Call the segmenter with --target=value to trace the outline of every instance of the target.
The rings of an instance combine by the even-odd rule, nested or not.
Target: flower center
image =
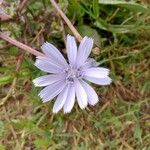
[[[83,74],[81,69],[80,68],[76,68],[72,66],[68,67],[70,68],[65,69],[66,77],[66,82],[69,83],[73,83],[75,78],[79,79],[82,78]]]

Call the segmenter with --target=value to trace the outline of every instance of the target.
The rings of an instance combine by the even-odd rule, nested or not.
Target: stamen
[[[72,84],[73,83],[75,78],[78,79],[82,78],[83,76],[82,69],[80,68],[76,68],[72,66],[70,66],[70,67],[64,70],[64,71],[66,74],[66,81],[67,83],[71,83]]]

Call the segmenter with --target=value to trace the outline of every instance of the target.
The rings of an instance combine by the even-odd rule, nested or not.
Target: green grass
[[[100,101],[96,106],[90,106],[84,110],[79,109],[77,103],[70,114],[63,114],[62,111],[57,114],[52,114],[53,101],[45,104],[43,104],[38,96],[39,88],[35,88],[32,83],[32,79],[39,76],[43,73],[33,66],[35,58],[29,54],[25,54],[20,68],[18,72],[15,71],[18,59],[22,51],[12,45],[0,40],[0,100],[7,96],[7,100],[4,104],[0,106],[0,150],[25,150],[29,149],[42,150],[60,149],[89,150],[150,150],[149,133],[150,125],[149,121],[150,117],[149,105],[150,99],[150,70],[149,72],[150,64],[150,10],[148,6],[150,4],[148,0],[134,2],[119,2],[115,0],[110,5],[110,0],[103,1],[101,0],[85,0],[81,1],[71,0],[66,1],[60,0],[59,3],[64,12],[81,34],[82,36],[87,35],[93,37],[96,45],[100,47],[100,52],[94,52],[90,55],[97,60],[102,66],[110,68],[110,75],[114,82],[110,86],[102,87],[93,85],[99,95]],[[34,48],[40,50],[40,46],[45,40],[55,44],[66,56],[63,35],[72,34],[70,30],[64,22],[60,18],[48,0],[30,0],[21,12],[17,11],[15,7],[19,6],[16,1],[10,0],[6,0],[6,11],[13,16],[13,20],[1,22],[1,30],[8,33],[12,37],[26,43]],[[9,89],[12,89],[12,93],[8,95]]]

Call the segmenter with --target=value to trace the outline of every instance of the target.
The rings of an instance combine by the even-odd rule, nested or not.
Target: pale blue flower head
[[[37,78],[33,80],[34,86],[44,87],[39,94],[43,102],[47,102],[51,100],[57,96],[56,100],[53,107],[53,112],[56,113],[63,108],[64,112],[67,113],[71,112],[75,102],[77,100],[79,107],[83,110],[88,104],[95,105],[99,100],[98,96],[93,88],[86,82],[87,80],[96,84],[101,85],[109,85],[112,81],[109,76],[109,69],[101,67],[97,67],[97,63],[93,58],[88,58],[91,52],[93,45],[93,39],[86,37],[83,38],[78,48],[74,37],[69,35],[67,37],[67,47],[68,64],[63,56],[56,47],[51,44],[47,42],[42,45],[42,49],[45,56],[41,56],[37,57],[35,64],[36,67],[45,72],[49,73],[49,74]]]

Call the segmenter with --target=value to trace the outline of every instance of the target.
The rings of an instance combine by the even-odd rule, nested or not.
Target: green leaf
[[[69,0],[68,3],[69,1],[68,9],[69,15],[68,13],[69,17],[70,17],[74,20],[79,20],[77,21],[82,22],[83,17],[84,13],[83,10],[82,10],[79,2],[75,0]],[[76,11],[77,10],[79,11]]]
[[[114,25],[106,23],[104,20],[100,19],[99,19],[94,23],[95,25],[96,26],[101,29],[115,33],[125,33],[134,32],[138,30],[139,29],[148,29],[149,27],[150,26],[136,25]]]
[[[137,126],[134,131],[134,138],[141,141],[139,142],[142,142],[142,131],[139,126]]]
[[[8,75],[0,78],[0,86],[3,85],[7,84],[12,82],[13,78],[13,77],[14,76]]]
[[[35,146],[38,148],[47,148],[49,145],[49,139],[36,139],[34,142]]]
[[[8,50],[9,54],[14,55],[18,54],[18,48],[14,46],[10,47]]]
[[[116,5],[127,9],[131,11],[137,12],[150,13],[150,10],[147,6],[136,3],[132,1],[130,2],[125,1],[121,0],[99,0],[100,5],[101,4],[108,5]]]
[[[86,36],[88,36],[94,39],[95,44],[99,47],[100,47],[100,36],[97,31],[97,30],[94,29],[89,26],[85,25],[82,25],[77,27],[79,32],[80,32],[83,37]]]
[[[94,16],[96,16],[97,19],[99,16],[99,7],[98,0],[93,0],[93,10]]]

